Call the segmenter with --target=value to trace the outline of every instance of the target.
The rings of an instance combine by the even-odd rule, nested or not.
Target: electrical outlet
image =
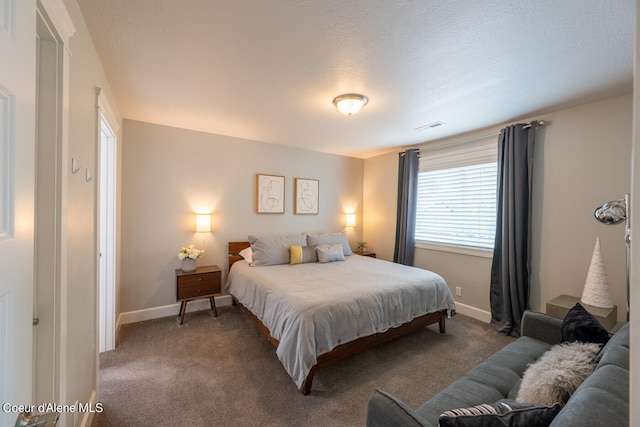
[[[462,291],[461,287],[457,287],[456,286],[455,291],[456,296],[462,296]]]

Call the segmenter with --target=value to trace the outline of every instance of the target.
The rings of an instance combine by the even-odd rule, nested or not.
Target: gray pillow
[[[341,244],[343,247],[343,252],[344,256],[349,256],[353,254],[346,236],[346,232],[342,232],[322,234],[307,234],[307,244],[310,246],[314,245]]]
[[[288,264],[290,260],[289,246],[292,245],[306,246],[306,233],[298,233],[300,234],[277,236],[261,236],[249,235],[248,239],[251,245],[252,251],[252,259],[251,266],[263,266],[283,264]]]
[[[302,263],[307,263],[318,262],[317,247],[315,246],[303,246],[302,249],[302,257],[303,255]]]
[[[338,243],[337,244],[325,245],[318,245],[317,247],[318,261],[321,263],[325,263],[339,261],[345,261],[342,245]]]

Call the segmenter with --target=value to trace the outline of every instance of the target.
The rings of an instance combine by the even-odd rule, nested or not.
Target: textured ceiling
[[[635,2],[631,0],[541,0],[537,1],[489,0],[404,0],[78,0],[116,98],[118,108],[124,118],[362,158],[393,149],[518,119],[529,115],[632,92]],[[332,104],[332,98],[347,91],[368,95],[369,103],[355,117],[342,116]],[[418,132],[414,129],[438,120],[446,125]]]

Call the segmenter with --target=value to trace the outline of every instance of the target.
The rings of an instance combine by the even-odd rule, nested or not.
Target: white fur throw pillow
[[[599,344],[592,343],[570,342],[556,345],[546,352],[534,363],[529,365],[524,374],[516,400],[520,402],[536,403],[543,405],[551,405],[556,402],[565,403],[582,382],[592,373],[595,366],[594,359],[600,348]]]

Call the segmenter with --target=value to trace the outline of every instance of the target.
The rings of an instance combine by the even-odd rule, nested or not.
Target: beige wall
[[[363,187],[363,203],[365,215],[363,223],[363,238],[368,244],[368,250],[376,253],[377,258],[393,261],[396,226],[397,197],[398,175],[398,156],[397,151],[383,155],[372,157],[365,160],[364,164]]]
[[[534,173],[531,308],[544,311],[546,302],[560,294],[581,295],[596,239],[600,237],[614,303],[618,306],[618,319],[626,319],[625,251],[623,226],[605,226],[593,219],[593,212],[596,207],[607,201],[619,198],[630,191],[630,167],[632,116],[632,96],[628,95],[540,115],[520,122],[543,118],[549,124],[538,131],[534,159]],[[393,258],[397,170],[397,152],[364,160],[364,205],[366,213],[362,237],[385,259]],[[491,259],[416,248],[415,266],[442,273],[453,291],[457,285],[462,288],[462,297],[456,297],[457,302],[489,313],[489,288]],[[456,137],[462,140],[498,132],[502,125]]]
[[[133,121],[125,120],[123,131],[122,267],[120,305],[122,313],[176,304],[174,269],[181,267],[177,255],[179,247],[193,244],[207,251],[197,265],[217,264],[226,273],[227,241],[247,240],[247,234],[275,234],[301,232],[333,232],[345,229],[344,212],[352,211],[358,214],[358,226],[347,230],[350,241],[354,242],[361,237],[363,160],[198,132]],[[255,173],[282,175],[286,178],[284,214],[255,214]],[[316,215],[293,215],[293,181],[294,177],[320,179],[320,213]],[[198,211],[212,211],[212,234],[194,233],[194,213]]]
[[[600,237],[604,259],[614,302],[618,307],[618,320],[625,320],[627,300],[626,292],[624,226],[605,226],[594,219],[593,210],[607,201],[620,198],[630,191],[630,163],[632,128],[632,96],[628,95],[545,115],[552,123],[542,133],[542,143],[537,152],[542,162],[536,162],[534,185],[534,229],[531,303],[533,307],[544,307],[547,301],[562,293],[580,296],[582,291],[594,248],[596,238]]]
[[[85,168],[89,168],[92,176],[97,176],[98,161],[97,132],[96,86],[103,89],[112,107],[117,114],[116,104],[77,2],[73,0],[65,0],[65,4],[76,28],[76,34],[70,39],[69,106],[69,133],[68,156],[77,160],[82,169],[79,173],[73,175],[69,172],[67,183],[66,223],[67,227],[67,275],[66,298],[62,306],[66,313],[66,337],[68,345],[64,352],[67,359],[66,396],[63,403],[88,402],[98,386],[96,379],[98,369],[96,353],[97,297],[96,263],[97,259],[96,214],[97,179],[85,182]]]

